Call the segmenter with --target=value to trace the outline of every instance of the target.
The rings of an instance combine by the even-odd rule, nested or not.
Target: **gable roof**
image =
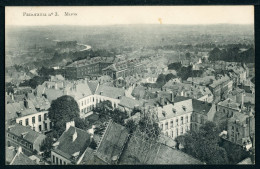
[[[111,98],[118,99],[119,96],[124,96],[125,94],[125,90],[121,88],[112,87],[103,85],[99,85],[99,86],[96,92],[95,93],[95,94],[105,96]]]
[[[194,110],[196,113],[200,113],[206,115],[207,115],[210,110],[212,106],[212,105],[213,104],[209,103],[195,99],[192,99],[193,112]]]
[[[113,122],[114,121],[110,120],[107,126],[100,142],[96,150],[95,155],[102,160],[107,163],[110,164],[113,162],[112,159],[114,157],[118,157],[117,159],[117,161],[120,156],[127,140],[128,136],[129,135],[127,130],[125,127]]]
[[[139,136],[135,134],[133,135],[132,135],[124,151],[121,156],[119,164],[137,164],[135,165],[142,164],[203,164],[200,161],[180,151],[169,147],[157,142],[148,142],[144,140]]]
[[[134,109],[135,106],[141,106],[143,105],[143,101],[139,100],[137,100],[127,97],[123,96],[120,101],[119,105],[120,105],[124,107],[131,108],[129,109]]]
[[[6,156],[6,162],[10,163],[13,159],[15,156],[16,152],[13,146],[12,148],[10,147],[6,147],[5,150],[6,154],[5,152]]]
[[[95,94],[95,92],[97,89],[99,84],[98,81],[89,81],[87,82],[90,90],[92,94]]]
[[[32,160],[24,154],[21,152],[19,153],[18,151],[14,158],[10,164],[11,165],[37,165],[37,163]]]
[[[81,129],[72,126],[66,131],[64,131],[60,138],[56,141],[59,142],[59,145],[53,149],[53,151],[70,160],[73,156],[74,153],[79,152],[79,156],[77,157],[80,157],[89,145],[90,143],[90,134],[89,134],[85,131]],[[77,133],[77,137],[73,142],[72,137],[75,132]]]
[[[40,144],[46,136],[37,132],[32,130],[30,126],[24,126],[16,123],[13,125],[8,127],[7,131],[10,133],[19,137],[21,137],[21,134],[24,133],[26,134],[24,136],[23,139],[31,143],[36,144]]]

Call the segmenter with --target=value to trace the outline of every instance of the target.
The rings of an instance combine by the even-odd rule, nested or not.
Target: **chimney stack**
[[[164,103],[164,98],[162,97],[160,97],[160,103],[163,107]]]
[[[74,127],[75,127],[75,124],[74,120],[66,123],[66,132],[71,126]]]
[[[74,142],[76,140],[77,136],[76,128],[75,127],[75,131],[73,135],[72,136],[72,142]]]
[[[173,92],[170,92],[171,96],[171,102],[174,102],[174,96]]]
[[[27,110],[29,108],[28,103],[28,102],[24,97],[24,106]]]

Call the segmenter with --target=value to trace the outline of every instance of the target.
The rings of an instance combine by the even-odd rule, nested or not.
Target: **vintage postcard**
[[[38,7],[5,7],[5,32],[5,123],[6,127],[5,138],[6,165],[157,165],[161,164],[170,165],[255,164],[255,69],[254,6],[98,6],[64,7],[60,6]]]

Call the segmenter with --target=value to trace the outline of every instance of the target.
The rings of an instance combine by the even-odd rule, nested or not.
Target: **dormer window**
[[[176,113],[176,109],[174,108],[172,108],[172,111],[175,115]]]
[[[186,106],[182,106],[183,110],[186,111]]]
[[[165,117],[166,116],[166,112],[164,111],[162,111],[163,116]]]

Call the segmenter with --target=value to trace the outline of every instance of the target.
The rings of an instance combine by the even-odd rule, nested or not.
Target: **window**
[[[181,133],[179,134],[183,134],[183,127],[181,127]]]
[[[53,163],[55,163],[55,156],[53,154],[52,158],[53,156]]]
[[[35,124],[35,117],[32,117],[32,123]]]
[[[82,107],[83,105],[83,100],[82,102]]]
[[[238,129],[239,128],[236,128],[236,132],[239,132]]]
[[[42,129],[41,125],[39,125],[39,131],[43,130]]]
[[[26,124],[26,126],[29,125],[29,119],[27,117],[26,122],[25,126]]]
[[[183,117],[181,117],[181,124],[183,124]]]
[[[94,96],[93,98],[93,103],[94,101]]]
[[[188,124],[189,121],[188,116],[186,116],[186,121]]]
[[[46,131],[47,129],[47,123],[44,123],[44,127]]]
[[[166,122],[165,125],[165,129],[168,129],[168,122]]]
[[[20,119],[19,124],[22,125],[22,120],[21,121]]]
[[[172,130],[172,137],[174,137],[174,132]]]
[[[163,131],[163,124],[160,125],[162,126],[160,126]]]
[[[176,136],[178,136],[178,128],[176,128]]]
[[[176,126],[178,126],[178,119],[176,119]]]
[[[28,146],[28,143],[25,143],[26,147]]]
[[[47,120],[47,113],[45,113],[44,116],[44,120]]]
[[[173,121],[170,122],[170,127],[173,128]]]
[[[66,162],[64,160],[64,165],[66,165]]]
[[[38,121],[41,122],[41,115],[38,116]]]
[[[234,126],[232,126],[232,130],[234,130]]]
[[[62,165],[62,160],[60,158],[60,165]]]
[[[58,158],[56,156],[56,163],[58,166]]]

